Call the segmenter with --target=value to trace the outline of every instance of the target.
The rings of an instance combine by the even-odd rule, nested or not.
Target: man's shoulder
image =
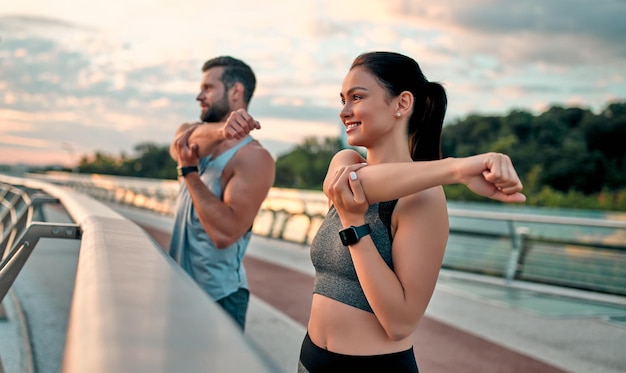
[[[268,150],[255,140],[241,147],[233,156],[227,165],[223,175],[228,180],[237,175],[241,178],[247,179],[247,183],[256,185],[259,191],[263,190],[262,186],[270,188],[274,181],[275,169],[275,162],[272,156]]]
[[[275,162],[271,154],[261,143],[254,139],[240,148],[232,157],[228,165],[232,169],[243,169],[263,171],[267,171],[275,168]]]
[[[249,143],[243,146],[238,153],[241,153],[241,155],[248,156],[252,155],[262,157],[268,157],[272,158],[271,154],[268,149],[263,146],[258,140],[253,139]]]

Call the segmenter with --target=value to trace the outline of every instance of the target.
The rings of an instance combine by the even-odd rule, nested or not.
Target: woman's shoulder
[[[358,163],[365,162],[365,158],[359,153],[353,149],[343,149],[339,151],[332,157],[331,164],[344,165],[348,165]]]
[[[436,186],[431,188],[421,191],[399,199],[397,205],[397,210],[401,212],[410,212],[410,214],[428,214],[434,210],[431,209],[447,209],[447,204],[445,194],[442,186]]]
[[[365,162],[365,160],[357,151],[350,149],[342,149],[333,156],[330,162],[328,169],[327,175],[334,175],[337,170],[354,164],[361,163]]]

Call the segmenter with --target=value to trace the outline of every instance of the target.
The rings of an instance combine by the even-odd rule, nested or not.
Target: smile
[[[348,131],[355,128],[361,124],[360,122],[348,122],[350,123],[346,123],[346,130]]]

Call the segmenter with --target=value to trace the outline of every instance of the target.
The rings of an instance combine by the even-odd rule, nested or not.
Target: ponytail
[[[427,81],[418,63],[410,57],[395,52],[368,52],[357,57],[352,64],[351,69],[361,65],[372,73],[385,89],[390,99],[398,96],[405,91],[411,92],[414,98],[413,109],[408,125],[409,150],[413,161],[434,160],[441,159],[441,133],[447,105],[446,92],[441,84]]]
[[[414,104],[414,110],[409,122],[408,130],[409,140],[409,149],[411,154],[411,158],[415,161],[424,161],[441,159],[441,135],[447,104],[447,96],[445,90],[441,84],[434,82],[426,82],[423,88],[423,94],[419,95],[414,95],[416,101]]]

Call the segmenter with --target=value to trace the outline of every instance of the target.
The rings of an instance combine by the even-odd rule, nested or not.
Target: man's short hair
[[[210,69],[216,67],[223,67],[223,72],[221,80],[224,85],[226,90],[230,89],[235,83],[240,82],[244,87],[244,100],[246,104],[249,104],[256,86],[256,80],[255,75],[249,65],[238,59],[228,56],[220,56],[211,59],[205,62],[202,68],[202,72],[205,72]]]

